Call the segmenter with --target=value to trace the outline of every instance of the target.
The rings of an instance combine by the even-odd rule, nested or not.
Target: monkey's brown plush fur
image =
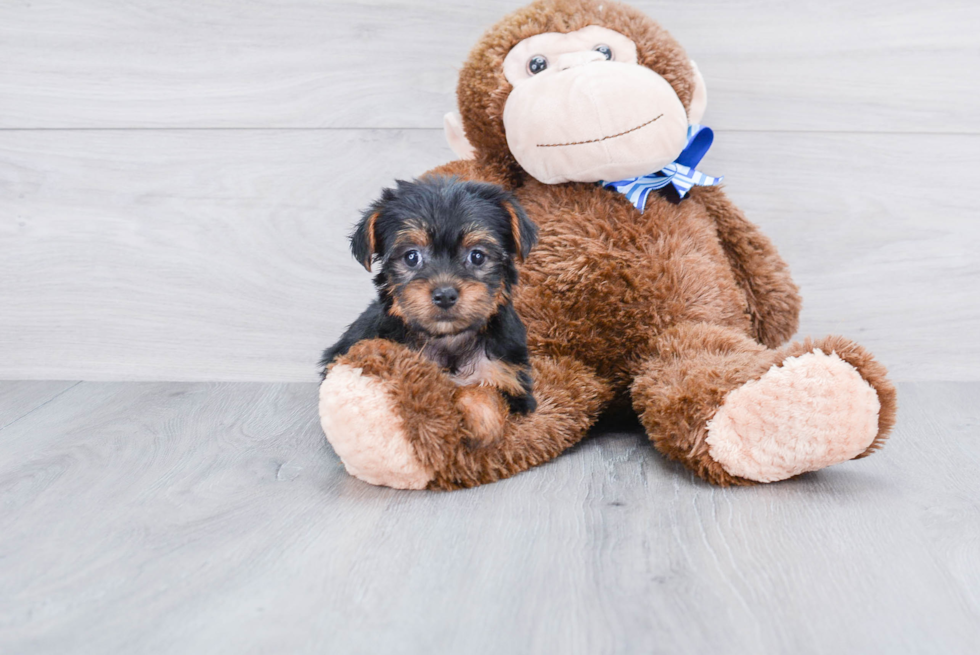
[[[710,482],[725,485],[759,482],[734,473],[713,457],[707,432],[730,393],[808,353],[834,354],[857,371],[878,397],[877,432],[860,457],[878,450],[894,422],[896,394],[883,369],[862,347],[838,336],[781,347],[797,329],[800,299],[787,268],[768,239],[715,187],[696,188],[680,203],[652,193],[642,214],[617,191],[586,183],[541,184],[525,173],[508,150],[501,114],[511,87],[502,72],[503,57],[522,39],[545,32],[567,32],[591,25],[605,26],[634,39],[640,62],[666,79],[687,108],[692,98],[695,74],[682,48],[652,20],[626,5],[584,0],[542,0],[518,11],[501,21],[476,45],[459,77],[458,98],[465,132],[476,153],[474,160],[452,162],[430,173],[501,184],[514,192],[540,230],[540,242],[522,267],[514,305],[527,327],[538,410],[527,416],[508,416],[502,403],[499,433],[481,439],[469,430],[457,404],[461,391],[433,365],[408,349],[383,341],[361,342],[337,362],[351,379],[369,386],[390,402],[396,425],[388,427],[408,444],[397,465],[410,472],[411,483],[393,483],[383,475],[368,481],[395,486],[453,489],[499,480],[551,459],[582,438],[604,408],[631,403],[656,448]],[[354,430],[338,419],[329,425],[328,435],[345,462],[369,451]],[[321,412],[339,411],[342,384],[323,391]],[[384,443],[370,450],[395,459],[391,444]]]

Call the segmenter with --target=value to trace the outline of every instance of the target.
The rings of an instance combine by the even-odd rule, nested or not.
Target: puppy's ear
[[[528,217],[515,196],[498,185],[478,182],[464,182],[468,191],[498,206],[505,212],[507,228],[504,229],[510,233],[513,250],[512,254],[518,257],[522,261],[526,258],[537,241],[538,230],[536,226]]]
[[[353,256],[369,273],[371,270],[371,262],[377,251],[377,242],[375,230],[380,211],[374,211],[365,214],[356,227],[350,238],[350,245]]]
[[[382,247],[378,237],[377,226],[378,219],[386,203],[395,198],[395,192],[390,189],[384,189],[381,199],[377,200],[363,215],[350,237],[350,248],[355,259],[370,273],[373,256],[380,253]]]
[[[521,261],[525,260],[533,247],[537,242],[538,231],[536,225],[530,220],[517,200],[508,193],[506,198],[501,202],[502,206],[509,216],[511,233],[514,244],[514,251]]]

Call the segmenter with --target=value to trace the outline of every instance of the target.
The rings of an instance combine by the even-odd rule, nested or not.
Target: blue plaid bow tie
[[[692,125],[688,127],[687,144],[676,160],[659,171],[648,175],[610,182],[600,181],[602,186],[614,189],[625,195],[640,212],[644,211],[646,201],[651,191],[660,189],[672,184],[679,194],[680,198],[684,198],[693,186],[713,186],[722,181],[723,177],[716,178],[705,175],[694,169],[710,148],[713,141],[713,132],[710,128],[699,125]]]

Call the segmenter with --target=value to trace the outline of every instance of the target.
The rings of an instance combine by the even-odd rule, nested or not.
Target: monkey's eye
[[[473,249],[469,254],[469,260],[472,265],[479,267],[484,263],[486,259],[486,254],[482,251],[477,249]]]
[[[527,64],[527,69],[530,74],[535,75],[547,69],[548,65],[547,59],[541,55],[535,55],[530,58]]]
[[[421,254],[418,250],[410,250],[404,254],[403,258],[406,264],[410,268],[414,268],[418,267],[421,263],[422,259]]]
[[[607,61],[612,59],[612,52],[610,47],[603,44],[601,44],[594,47],[594,51],[601,53]]]

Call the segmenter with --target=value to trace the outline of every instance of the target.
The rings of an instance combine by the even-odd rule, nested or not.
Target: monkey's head
[[[631,7],[606,0],[538,0],[506,17],[488,31],[474,48],[460,74],[457,91],[460,113],[446,116],[446,134],[452,148],[462,158],[474,158],[512,185],[520,185],[526,174],[546,184],[622,179],[652,173],[673,162],[685,147],[688,124],[699,122],[707,101],[702,77],[677,42],[653,20]]]

